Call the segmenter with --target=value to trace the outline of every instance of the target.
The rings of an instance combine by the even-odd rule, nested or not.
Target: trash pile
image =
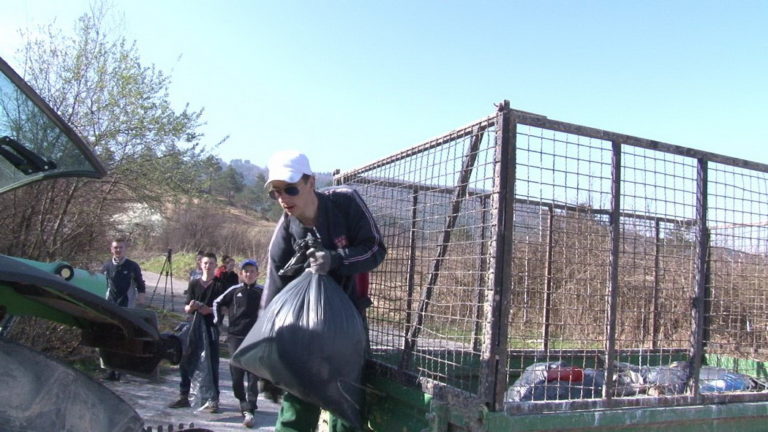
[[[526,368],[519,378],[509,388],[505,394],[505,402],[546,401],[601,398],[605,381],[605,370],[571,366],[562,361],[535,363]],[[639,395],[656,396],[685,394],[689,372],[688,362],[676,362],[663,366],[639,366],[621,362],[616,362],[614,372],[614,396],[630,396]],[[751,377],[722,368],[702,366],[700,373],[699,388],[701,393],[744,391],[761,391],[766,389],[766,384]]]

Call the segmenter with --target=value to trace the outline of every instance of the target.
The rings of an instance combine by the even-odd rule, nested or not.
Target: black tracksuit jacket
[[[187,292],[187,296],[185,301],[185,305],[188,305],[193,299],[202,302],[207,306],[213,308],[213,301],[226,291],[223,281],[215,277],[209,286],[204,286],[201,279],[194,279],[189,282]],[[212,313],[204,316],[205,322],[211,328],[214,324],[214,317]]]
[[[258,313],[263,291],[263,287],[257,284],[249,285],[242,283],[228,288],[224,293],[215,299],[213,303],[214,317],[214,323],[219,324],[223,318],[222,313],[222,308],[226,307],[228,311],[228,334],[232,336],[245,337],[258,318]]]
[[[377,225],[363,199],[354,189],[344,186],[339,186],[316,191],[318,206],[314,229],[304,226],[298,219],[285,213],[278,223],[270,243],[267,276],[261,307],[266,307],[276,294],[297,276],[279,276],[278,272],[287,264],[295,253],[294,244],[306,238],[308,233],[316,236],[315,229],[319,232],[323,246],[331,254],[331,268],[328,273],[345,291],[360,310],[370,305],[370,299],[361,297],[356,288],[355,274],[371,271],[381,263],[386,255],[386,249]]]
[[[136,293],[145,293],[146,289],[145,285],[139,264],[129,259],[125,258],[117,264],[110,260],[105,263],[102,271],[105,273],[107,282],[107,300],[124,307],[134,305]]]

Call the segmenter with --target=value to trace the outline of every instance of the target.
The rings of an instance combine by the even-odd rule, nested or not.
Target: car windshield
[[[105,175],[105,170],[90,148],[50,106],[0,57],[0,193],[42,179],[71,176],[100,177]]]

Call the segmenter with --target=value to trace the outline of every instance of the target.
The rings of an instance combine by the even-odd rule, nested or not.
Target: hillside
[[[251,186],[257,183],[257,179],[261,177],[266,178],[268,174],[268,169],[254,164],[249,160],[239,159],[233,159],[228,164],[224,161],[220,161],[222,169],[230,166],[243,176],[243,180],[246,185]],[[318,187],[322,187],[331,184],[333,178],[332,174],[325,172],[316,172],[315,174],[317,181]]]
[[[167,251],[171,249],[179,269],[193,266],[195,253],[200,250],[214,252],[219,256],[228,255],[236,258],[251,257],[261,261],[265,257],[275,224],[261,213],[229,205],[226,199],[210,196],[203,199],[171,200],[163,204],[162,209],[152,209],[146,206],[131,204],[131,212],[125,212],[120,219],[114,221],[114,235],[128,238],[132,247],[129,255],[143,262],[160,260],[161,264]],[[95,260],[100,262],[104,259],[101,253]]]

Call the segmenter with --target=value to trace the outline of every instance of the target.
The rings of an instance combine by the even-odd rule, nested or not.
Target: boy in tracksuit
[[[228,312],[228,335],[227,342],[231,357],[245,338],[257,319],[263,291],[263,287],[256,283],[259,275],[258,265],[255,260],[247,259],[242,262],[239,276],[242,283],[230,287],[213,301],[214,321],[218,325],[222,320],[222,309],[226,308]],[[249,428],[255,425],[254,413],[257,408],[258,384],[258,377],[243,369],[236,367],[230,363],[230,370],[234,395],[239,400],[244,425]],[[244,387],[244,378],[248,385]]]
[[[268,164],[269,176],[265,186],[271,198],[277,201],[284,211],[275,229],[269,248],[269,259],[262,307],[266,307],[278,293],[299,275],[282,276],[278,273],[290,260],[296,252],[294,245],[309,234],[321,241],[322,247],[307,251],[309,269],[318,274],[326,274],[335,280],[350,298],[364,318],[364,310],[372,304],[364,289],[359,285],[360,275],[372,270],[382,262],[386,254],[386,249],[376,222],[362,198],[356,191],[348,187],[335,187],[315,191],[315,177],[304,154],[294,151],[282,151],[273,155]],[[287,392],[283,399],[275,431],[314,431],[317,425],[321,409]],[[351,431],[352,427],[331,413],[329,428],[332,432]]]

